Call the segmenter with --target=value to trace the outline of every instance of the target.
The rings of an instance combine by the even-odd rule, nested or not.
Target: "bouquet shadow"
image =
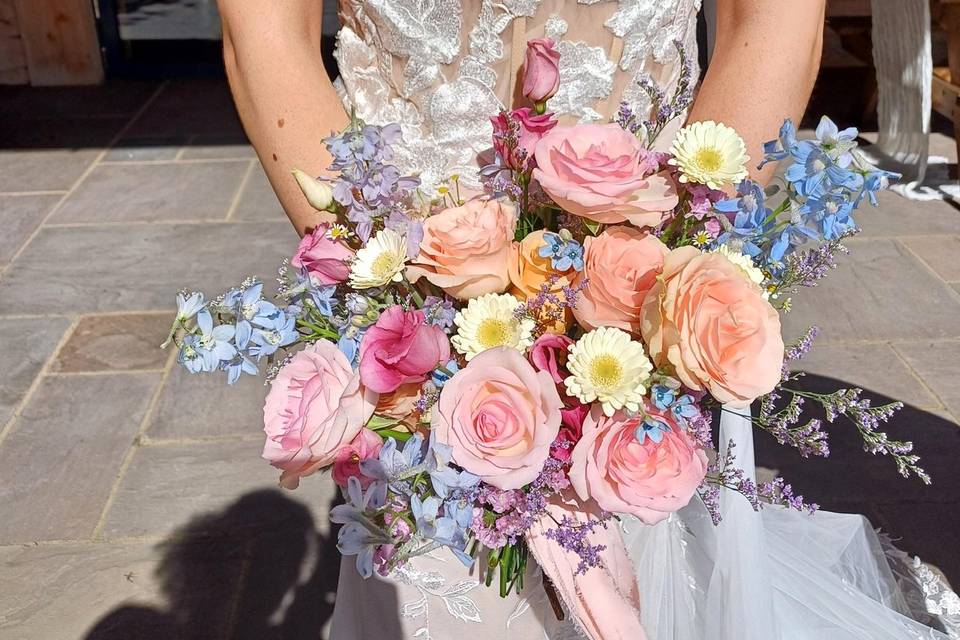
[[[896,472],[890,460],[883,456],[870,456],[863,451],[862,441],[853,425],[841,418],[832,424],[824,423],[829,436],[831,455],[826,458],[801,458],[794,449],[778,445],[772,436],[758,429],[754,430],[757,465],[773,469],[789,480],[796,491],[814,500],[829,511],[863,514],[901,549],[940,569],[955,588],[960,582],[960,475],[956,471],[956,457],[960,447],[960,428],[946,413],[938,414],[906,404],[884,429],[891,437],[911,440],[934,482],[929,487],[914,479],[905,482]],[[826,393],[852,384],[830,377],[808,374],[791,385],[803,390]],[[890,397],[866,389],[863,395],[877,406],[894,401]],[[809,417],[825,417],[812,407],[808,407]]]
[[[319,639],[333,612],[340,567],[340,555],[336,548],[336,531],[327,537],[316,530],[313,516],[306,507],[278,490],[261,490],[245,494],[221,510],[198,515],[177,530],[169,539],[158,546],[160,559],[153,575],[166,601],[166,608],[132,604],[115,609],[99,620],[84,640],[205,640],[209,639],[252,640]],[[394,626],[392,621],[382,621],[386,626]],[[381,611],[397,610],[388,606]]]

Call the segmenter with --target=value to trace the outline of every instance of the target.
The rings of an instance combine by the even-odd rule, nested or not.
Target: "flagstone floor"
[[[251,378],[230,389],[220,379],[190,378],[173,366],[173,353],[158,350],[172,314],[173,294],[184,285],[215,293],[247,275],[269,276],[296,241],[238,124],[223,81],[198,79],[163,83],[122,82],[95,89],[54,90],[0,89],[0,640],[98,640],[128,638],[321,638],[334,600],[338,562],[326,515],[334,494],[327,480],[310,480],[294,493],[276,490],[276,474],[258,457],[262,439],[258,415],[265,389]],[[847,427],[833,427],[835,459],[799,464],[796,456],[760,439],[759,462],[780,470],[810,497],[833,509],[864,512],[911,553],[919,553],[960,584],[960,480],[956,471],[960,436],[960,209],[945,202],[913,203],[885,193],[881,206],[860,216],[865,232],[850,242],[851,254],[829,280],[799,301],[785,322],[788,337],[814,323],[822,327],[820,345],[804,364],[811,388],[839,382],[865,387],[876,397],[898,397],[909,405],[894,433],[915,440],[936,481],[932,488],[898,478],[891,463],[862,454]],[[953,140],[936,136],[935,151],[957,161]]]

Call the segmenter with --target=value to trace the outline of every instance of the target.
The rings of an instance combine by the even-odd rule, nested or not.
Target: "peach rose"
[[[296,488],[301,478],[333,463],[338,450],[352,442],[372,415],[377,401],[377,394],[364,388],[358,375],[334,344],[321,340],[300,350],[279,372],[272,384],[264,406],[264,430],[267,436],[262,456],[274,466],[282,469],[280,484],[286,488]]]
[[[657,237],[627,226],[615,226],[607,229],[598,236],[585,238],[584,270],[578,275],[575,284],[585,278],[589,281],[578,297],[574,315],[579,323],[588,330],[603,326],[614,327],[637,334],[640,326],[639,312],[647,293],[654,284],[662,269],[663,261],[669,250]]]
[[[510,292],[523,301],[539,296],[542,287],[552,276],[557,275],[555,283],[548,288],[549,292],[556,295],[561,294],[564,287],[570,286],[576,273],[573,269],[560,273],[552,269],[550,257],[544,258],[539,253],[539,249],[545,245],[545,230],[537,230],[528,235],[520,242],[513,242],[509,258],[508,273],[511,283]],[[568,313],[559,314],[556,310],[556,305],[548,303],[540,310],[541,318],[552,332],[563,333],[566,329],[566,323],[569,319]],[[548,313],[553,313],[556,319],[552,322],[546,317]]]
[[[689,388],[708,391],[719,401],[737,407],[747,407],[754,399],[771,391],[780,380],[784,349],[778,313],[762,295],[762,290],[736,265],[720,253],[704,253],[693,247],[681,247],[670,252],[665,258],[662,275],[646,297],[641,312],[641,332],[654,362],[660,366],[672,365],[678,378]]]
[[[534,154],[537,165],[533,175],[545,192],[566,211],[601,223],[612,224],[628,221],[639,227],[654,227],[679,203],[675,187],[667,171],[648,175],[650,163],[643,162],[646,152],[636,137],[615,124],[583,124],[570,127],[556,127],[538,142]]]
[[[408,426],[416,426],[415,424],[411,425],[412,420],[407,420],[414,411],[416,401],[420,395],[422,383],[409,383],[400,386],[391,393],[381,394],[376,409],[377,414],[400,420]]]
[[[519,489],[536,478],[548,456],[551,444],[559,433],[562,403],[554,382],[549,373],[536,370],[516,349],[505,347],[497,347],[480,353],[446,383],[434,408],[434,429],[437,441],[452,446],[452,460],[464,469],[478,476],[484,481],[503,490]]]
[[[670,416],[655,416],[670,427],[663,432],[659,443],[648,437],[641,443],[634,434],[643,421],[643,416],[628,417],[620,411],[608,418],[598,405],[594,405],[583,424],[583,435],[573,450],[570,480],[579,497],[584,500],[592,498],[603,510],[633,514],[646,524],[655,524],[688,503],[705,475],[708,463],[707,456],[690,435],[683,431]]]
[[[474,199],[461,206],[446,209],[426,219],[423,226],[424,236],[420,246],[420,253],[407,270],[407,276],[413,283],[423,277],[455,298],[465,300],[489,293],[502,293],[509,284],[507,266],[516,218],[515,210],[510,204],[488,199]]]

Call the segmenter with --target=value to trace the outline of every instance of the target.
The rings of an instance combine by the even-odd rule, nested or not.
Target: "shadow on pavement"
[[[200,640],[227,638],[234,640],[309,640],[321,638],[323,627],[331,617],[341,561],[334,540],[318,533],[308,508],[275,490],[263,490],[244,495],[221,511],[199,515],[175,532],[171,539],[158,547],[161,557],[154,574],[167,603],[166,609],[132,605],[118,608],[104,616],[87,635],[85,640]]]
[[[956,589],[960,584],[960,475],[957,471],[957,453],[960,449],[960,426],[949,419],[909,405],[910,398],[894,399],[867,390],[864,394],[875,406],[899,399],[906,404],[883,429],[894,439],[913,441],[922,466],[932,477],[933,483],[929,487],[916,478],[905,479],[898,474],[894,462],[888,457],[871,455],[863,451],[862,440],[852,424],[842,418],[831,424],[824,422],[829,439],[831,453],[829,457],[804,459],[792,448],[778,445],[771,435],[757,430],[755,438],[757,465],[775,469],[807,499],[831,511],[864,514],[874,526],[889,534],[899,548],[939,568]],[[797,388],[822,393],[828,393],[852,384],[837,379],[809,374],[793,384]],[[818,417],[812,407],[808,407],[811,416]]]

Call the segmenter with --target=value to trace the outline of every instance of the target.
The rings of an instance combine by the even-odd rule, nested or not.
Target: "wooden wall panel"
[[[21,33],[31,85],[55,85],[97,84],[103,81],[103,70],[93,9],[92,0],[14,0],[18,15]]]
[[[27,84],[29,80],[27,65],[20,32],[14,0],[0,0],[0,84]]]

